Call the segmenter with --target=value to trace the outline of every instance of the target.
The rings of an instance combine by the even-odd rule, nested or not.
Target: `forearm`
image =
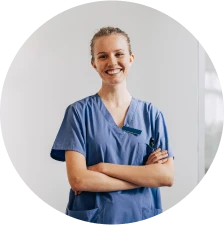
[[[79,173],[79,176],[74,177],[70,183],[72,189],[78,191],[102,192],[125,190],[132,189],[140,187],[139,186],[123,180],[121,180],[117,178],[110,177],[105,174],[93,171],[87,170],[86,170]]]
[[[154,164],[139,166],[122,165],[106,163],[103,163],[102,172],[103,173],[109,176],[129,182],[135,184],[139,186],[150,187],[171,186],[173,182],[173,168],[169,168],[169,166],[165,164]]]

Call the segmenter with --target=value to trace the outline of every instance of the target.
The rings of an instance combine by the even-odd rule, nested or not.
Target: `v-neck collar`
[[[96,102],[103,115],[107,121],[118,133],[122,134],[127,133],[121,129],[115,122],[111,114],[106,107],[101,98],[98,94],[97,92],[94,96]],[[135,99],[132,95],[132,98],[127,112],[125,118],[124,122],[124,126],[131,126],[133,117],[134,117],[135,112],[137,108],[138,103],[137,99]]]

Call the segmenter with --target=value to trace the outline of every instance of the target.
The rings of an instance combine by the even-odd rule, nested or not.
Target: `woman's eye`
[[[101,55],[100,57],[99,55],[99,58],[104,59],[107,57],[105,55]]]
[[[105,58],[107,56],[104,55],[102,55],[98,58],[102,59],[100,58]],[[125,54],[119,53],[115,55],[118,56],[124,55]]]

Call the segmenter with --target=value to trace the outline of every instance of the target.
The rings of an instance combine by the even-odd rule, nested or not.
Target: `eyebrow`
[[[114,52],[121,51],[119,50],[124,51],[123,49],[119,49],[114,51]],[[100,54],[105,53],[107,52],[101,52],[97,53],[97,55]]]

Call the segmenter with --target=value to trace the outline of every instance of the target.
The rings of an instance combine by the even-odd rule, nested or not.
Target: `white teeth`
[[[120,69],[117,69],[113,70],[108,70],[107,73],[110,74],[116,74],[120,72],[122,70]]]

